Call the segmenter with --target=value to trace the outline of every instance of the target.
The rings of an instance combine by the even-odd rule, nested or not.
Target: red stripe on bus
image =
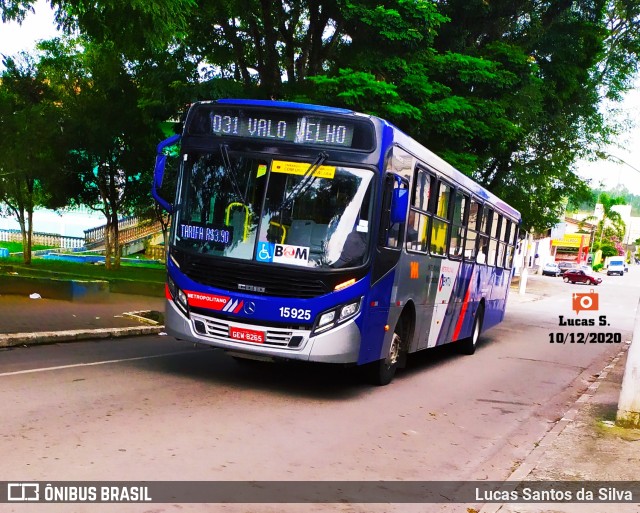
[[[457,340],[462,327],[463,320],[468,306],[469,296],[470,298],[471,283],[469,283],[468,289],[467,289],[461,310],[460,315],[455,328],[453,335],[452,340]]]

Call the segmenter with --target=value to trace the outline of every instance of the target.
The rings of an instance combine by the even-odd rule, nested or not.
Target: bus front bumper
[[[354,318],[327,332],[312,337],[310,330],[306,330],[261,326],[192,313],[188,319],[172,300],[167,300],[165,311],[165,331],[176,338],[240,353],[276,359],[294,360],[342,364],[357,363],[360,347],[360,332]],[[263,332],[266,340],[262,343],[256,343],[240,341],[230,338],[231,328]]]

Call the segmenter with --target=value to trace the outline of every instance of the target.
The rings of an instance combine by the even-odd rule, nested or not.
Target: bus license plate
[[[264,343],[265,339],[265,335],[264,332],[234,327],[230,327],[229,332],[229,336],[233,339],[247,342],[260,343]]]

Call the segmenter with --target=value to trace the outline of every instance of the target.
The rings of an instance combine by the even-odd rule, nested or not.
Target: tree
[[[55,95],[34,59],[29,54],[22,54],[18,59],[8,58],[4,60],[5,69],[0,78],[0,155],[0,204],[5,204],[5,210],[17,220],[21,230],[24,262],[30,265],[33,228],[33,213],[36,206],[57,205],[52,185],[56,179],[53,171],[62,160],[61,141],[61,118]]]
[[[624,198],[620,197],[613,197],[608,194],[603,192],[598,196],[598,201],[602,206],[602,216],[591,215],[583,220],[587,222],[598,220],[595,232],[599,234],[597,241],[594,241],[593,248],[596,250],[601,249],[604,257],[624,254],[624,249],[620,241],[624,237],[625,231],[625,224],[621,216],[617,211],[613,210],[613,206],[626,204]]]
[[[160,111],[168,105],[176,112],[195,99],[245,95],[330,103],[386,117],[480,183],[521,210],[525,226],[544,231],[562,216],[566,198],[588,195],[586,184],[573,173],[576,160],[596,151],[609,141],[617,128],[605,120],[599,108],[605,97],[616,101],[629,86],[640,52],[640,0],[611,0],[540,2],[532,0],[450,0],[446,2],[390,0],[380,5],[362,0],[304,0],[300,2],[253,0],[202,1],[192,0],[157,0],[127,4],[110,0],[89,4],[84,0],[53,0],[59,20],[66,29],[76,28],[97,44],[109,44],[138,78],[145,95],[139,104]],[[18,18],[32,0],[0,0],[3,18]]]
[[[265,98],[282,98],[305,86],[306,77],[324,73],[326,63],[330,62],[345,36],[342,4],[334,0],[303,0],[298,2],[255,0],[232,0],[225,2],[201,2],[184,41],[189,53],[208,66],[207,78],[231,78],[242,84],[244,89]]]
[[[387,1],[386,8],[353,1],[344,7],[345,31],[350,38],[339,46],[334,61],[327,63],[327,74],[310,78],[318,87],[307,95],[314,101],[329,97],[339,105],[385,116],[500,197],[509,198],[510,203],[522,212],[524,225],[539,230],[549,229],[563,214],[566,197],[583,198],[590,194],[586,185],[573,171],[576,160],[609,140],[613,132],[598,109],[603,97],[614,98],[629,85],[622,78],[631,76],[631,62],[637,62],[637,10],[623,10],[619,4],[564,2],[454,0],[442,3]],[[611,48],[610,20],[617,16],[630,21],[619,29],[627,32],[616,47],[617,59],[607,53]]]
[[[602,216],[598,228],[600,232],[599,238],[601,242],[606,228],[612,228],[613,236],[620,238],[624,238],[625,224],[621,216],[617,211],[613,210],[613,206],[626,204],[624,198],[620,197],[612,197],[606,193],[601,193],[599,197],[599,203],[602,204]]]
[[[68,151],[66,165],[68,180],[75,184],[79,179],[83,187],[67,198],[69,203],[84,204],[102,212],[106,218],[105,241],[106,268],[114,267],[118,269],[120,261],[120,248],[118,234],[118,218],[132,209],[133,203],[146,193],[147,180],[143,180],[143,175],[149,175],[155,145],[160,137],[159,123],[153,121],[139,106],[140,97],[138,87],[130,75],[126,63],[112,45],[81,40],[53,41],[46,45],[47,52],[42,62],[55,86],[64,93],[61,100],[66,117],[64,128]]]

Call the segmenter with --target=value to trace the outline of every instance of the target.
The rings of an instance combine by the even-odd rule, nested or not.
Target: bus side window
[[[516,224],[511,221],[506,221],[506,228],[503,241],[504,240],[506,244],[506,251],[504,265],[505,269],[511,269],[513,266],[513,262],[515,247],[514,237]]]
[[[397,249],[400,247],[405,226],[405,222],[399,223],[391,223],[390,209],[393,192],[396,188],[408,188],[407,180],[401,179],[399,182],[397,176],[392,174],[388,174],[385,180],[381,223],[379,240],[379,244],[388,248]]]
[[[475,200],[471,198],[467,222],[467,230],[464,249],[464,260],[476,262],[477,232],[479,217],[481,214],[481,205]]]
[[[500,216],[501,219],[499,232],[497,233],[498,245],[498,250],[496,262],[496,266],[503,267],[505,266],[506,247],[505,238],[505,233],[509,222],[506,217]]]
[[[407,226],[406,241],[408,250],[426,253],[428,248],[427,241],[427,233],[429,222],[429,204],[431,197],[432,188],[435,180],[431,174],[420,168],[416,168],[415,173],[411,206]]]
[[[487,263],[493,266],[501,264],[497,261],[498,255],[498,246],[497,235],[500,228],[500,224],[502,217],[497,212],[493,211],[491,222],[490,232],[489,249]]]
[[[489,243],[489,232],[493,210],[485,205],[482,209],[482,212],[479,218],[478,231],[478,245],[476,261],[483,264],[492,263],[488,261]]]
[[[439,181],[437,189],[438,193],[435,202],[435,214],[432,218],[432,225],[430,241],[430,252],[435,255],[444,256],[446,251],[450,226],[449,215],[449,206],[452,187],[445,182]]]
[[[460,191],[456,189],[454,197],[453,208],[452,229],[449,248],[449,255],[451,258],[458,259],[462,258],[463,254],[463,248],[466,226],[467,216],[468,196],[464,194]]]

